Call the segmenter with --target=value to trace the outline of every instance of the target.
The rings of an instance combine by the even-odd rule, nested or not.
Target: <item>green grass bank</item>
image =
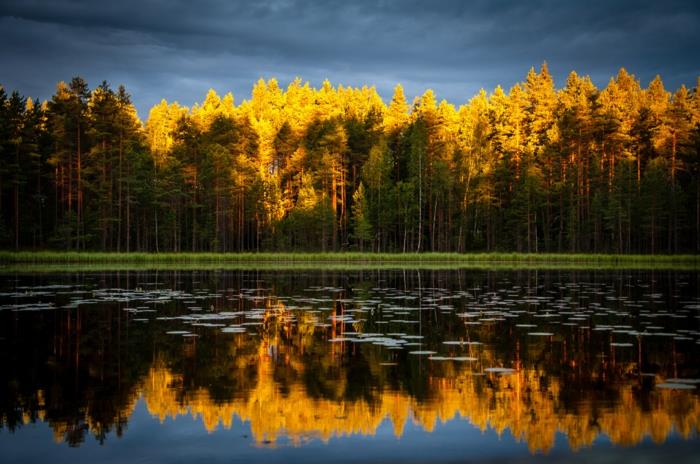
[[[91,252],[25,251],[18,252],[1,251],[0,256],[0,267],[15,269],[26,267],[44,267],[58,269],[65,265],[97,269],[181,268],[185,269],[250,268],[330,268],[338,269],[361,268],[516,268],[524,267],[543,268],[663,268],[700,269],[700,255],[644,255],[588,254],[466,253],[361,253],[357,252],[339,253],[124,253]]]

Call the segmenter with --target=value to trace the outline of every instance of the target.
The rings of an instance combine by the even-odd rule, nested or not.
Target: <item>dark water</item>
[[[541,461],[598,462],[696,462],[700,453],[700,274],[682,271],[380,271],[274,271],[122,272],[0,276],[0,462],[467,462]]]

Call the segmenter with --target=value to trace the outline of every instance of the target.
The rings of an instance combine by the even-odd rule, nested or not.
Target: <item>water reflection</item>
[[[487,272],[483,271],[259,272],[174,272],[74,274],[7,277],[0,297],[2,376],[0,387],[2,427],[21,434],[23,424],[40,421],[50,424],[56,441],[78,446],[89,433],[101,442],[127,433],[129,419],[141,399],[150,414],[161,422],[191,415],[210,432],[232,428],[236,418],[249,423],[253,442],[259,446],[302,445],[310,440],[357,435],[373,435],[387,418],[399,437],[411,421],[432,432],[441,421],[466,420],[483,431],[508,432],[534,452],[552,450],[557,433],[564,433],[572,450],[592,445],[599,436],[607,436],[615,444],[634,445],[649,437],[661,444],[673,433],[695,441],[700,427],[700,357],[698,274],[671,272]]]

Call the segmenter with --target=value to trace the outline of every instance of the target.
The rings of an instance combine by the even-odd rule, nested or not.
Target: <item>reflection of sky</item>
[[[284,446],[284,439],[273,448],[256,446],[251,436],[250,425],[235,418],[231,428],[209,433],[202,427],[200,421],[189,416],[180,416],[177,420],[166,419],[162,424],[148,413],[144,401],[140,400],[129,420],[127,432],[120,438],[110,435],[102,446],[90,435],[78,449],[53,442],[53,433],[46,423],[39,423],[24,427],[13,433],[4,430],[0,432],[0,448],[2,452],[2,462],[51,462],[56,464],[85,462],[100,463],[200,462],[204,463],[233,462],[287,463],[294,462],[313,463],[370,462],[392,463],[477,461],[482,462],[519,462],[540,461],[556,462],[564,459],[568,462],[661,462],[671,458],[674,464],[693,463],[700,449],[698,440],[684,441],[673,433],[663,445],[652,444],[649,439],[633,448],[614,447],[603,437],[598,437],[593,448],[570,452],[565,435],[558,434],[554,448],[546,455],[530,456],[526,443],[515,441],[507,430],[500,436],[492,430],[483,432],[462,418],[438,424],[432,433],[427,432],[418,425],[408,422],[402,437],[396,438],[391,424],[387,419],[381,424],[375,436],[354,435],[332,439],[327,443],[317,440],[311,440],[298,447]]]
[[[51,96],[56,82],[80,74],[95,88],[104,78],[116,86],[122,82],[133,95],[141,117],[146,119],[148,109],[163,98],[189,105],[202,99],[210,86],[221,94],[232,90],[238,102],[248,97],[255,79],[277,77],[284,86],[297,75],[318,87],[325,77],[334,83],[353,86],[375,85],[386,100],[397,81],[403,83],[409,98],[432,87],[439,97],[463,104],[482,87],[491,90],[499,83],[507,87],[524,78],[528,69],[547,60],[559,86],[571,69],[591,76],[600,87],[623,65],[646,84],[659,72],[670,89],[684,83],[692,88],[700,71],[700,4],[693,0],[616,0],[589,0],[585,2],[550,0],[507,1],[417,0],[388,1],[332,0],[163,1],[123,0],[116,2],[32,0],[4,0],[0,15],[0,59],[3,85],[42,100]]]

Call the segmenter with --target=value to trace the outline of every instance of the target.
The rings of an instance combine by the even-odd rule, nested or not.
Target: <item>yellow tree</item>
[[[633,132],[639,127],[640,114],[641,88],[637,79],[622,67],[615,78],[611,79],[607,87],[601,91],[598,100],[600,107],[598,119],[599,131],[601,135],[601,171],[607,162],[608,172],[608,185],[611,186],[615,176],[616,159],[635,158],[637,166],[637,186],[639,186],[642,168],[642,150],[637,149],[631,152],[631,145],[633,141]]]
[[[409,108],[405,97],[403,88],[401,84],[397,84],[394,89],[394,93],[383,119],[385,131],[388,133],[398,131],[404,128],[409,118],[408,112]]]
[[[672,96],[671,101],[664,119],[667,130],[666,136],[668,145],[670,145],[671,165],[670,163],[672,185],[675,185],[676,177],[676,173],[679,167],[677,159],[677,155],[678,147],[687,143],[693,123],[693,116],[691,95],[683,84]]]
[[[557,96],[553,80],[545,62],[538,73],[531,69],[527,77],[525,85],[528,103],[526,112],[528,125],[527,140],[527,153],[530,158],[529,163],[535,162],[537,169],[528,168],[524,171],[530,176],[543,176],[544,192],[550,191],[553,168],[553,159],[555,155],[552,146],[558,139],[558,128],[556,124],[556,111],[558,104]],[[552,222],[551,204],[549,196],[544,195],[545,205],[539,204],[541,196],[531,194],[540,190],[533,187],[541,184],[543,179],[527,179],[526,184],[532,187],[527,195],[528,243],[535,245],[527,249],[537,251],[540,232],[544,239],[545,248],[548,248],[549,228]]]
[[[654,146],[658,153],[662,152],[668,138],[670,129],[666,117],[668,113],[670,101],[670,93],[665,90],[661,77],[657,75],[650,83],[644,94],[645,100],[645,104],[650,112],[654,129]]]
[[[560,107],[558,117],[559,130],[561,137],[559,145],[561,154],[560,160],[559,195],[559,214],[558,249],[562,249],[566,222],[568,234],[570,250],[575,252],[580,235],[579,231],[589,200],[588,163],[590,156],[590,148],[594,131],[594,105],[597,94],[597,90],[588,76],[580,77],[575,72],[571,72],[567,79],[566,87],[559,94]],[[568,208],[564,207],[565,195],[568,191]]]
[[[557,96],[553,80],[546,63],[542,64],[539,74],[532,67],[526,78],[525,88],[527,101],[527,121],[528,125],[527,146],[529,154],[537,158],[544,153],[545,148],[555,137],[555,113],[557,105]]]
[[[177,101],[170,104],[163,99],[160,103],[150,109],[148,119],[146,123],[146,136],[148,145],[157,165],[162,166],[167,156],[175,141],[174,134],[178,121],[188,113],[188,108],[180,106]]]
[[[467,227],[466,219],[472,216],[469,212],[470,205],[478,212],[479,211],[488,215],[493,197],[492,171],[495,153],[491,150],[491,137],[493,133],[491,125],[489,98],[485,90],[481,89],[479,93],[469,100],[468,104],[461,107],[459,113],[459,147],[456,166],[462,188],[461,193],[461,211],[460,238]],[[486,234],[489,248],[491,235],[489,229]],[[477,228],[475,222],[473,230]],[[473,215],[476,219],[478,213]],[[487,222],[492,219],[488,217]]]
[[[227,93],[222,100],[214,89],[209,89],[204,101],[201,105],[195,104],[191,110],[191,114],[193,122],[198,125],[201,131],[207,131],[215,119],[222,117],[233,119],[235,115],[234,99],[232,93]]]
[[[504,147],[505,151],[512,154],[515,165],[515,179],[518,180],[520,176],[520,170],[526,138],[526,126],[527,122],[526,118],[527,100],[526,92],[521,84],[516,84],[510,89],[506,106],[507,115],[506,119],[507,123],[505,129],[507,136]]]

